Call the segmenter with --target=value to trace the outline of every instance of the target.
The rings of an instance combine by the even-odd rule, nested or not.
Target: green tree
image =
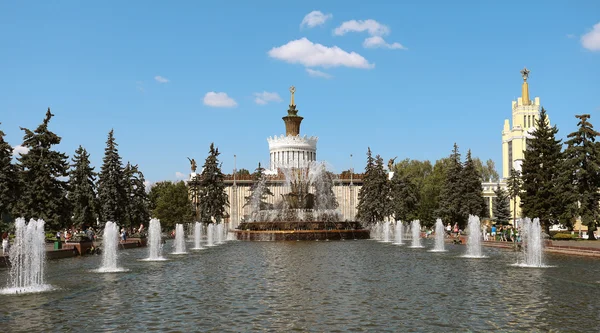
[[[156,209],[160,197],[172,183],[169,181],[162,181],[152,184],[152,185],[148,194],[149,202],[149,208],[151,213],[153,213],[154,209]]]
[[[527,140],[527,148],[524,153],[524,158],[521,177],[523,182],[521,196],[520,196],[523,215],[531,217],[539,217],[542,225],[547,233],[551,224],[556,223],[562,207],[562,199],[560,196],[559,189],[556,185],[560,180],[560,165],[562,158],[561,148],[562,146],[561,141],[555,138],[558,131],[556,126],[550,127],[545,109],[543,107],[537,120],[531,138]]]
[[[250,205],[253,210],[264,210],[269,209],[273,206],[267,202],[267,197],[270,196],[274,196],[274,195],[266,184],[266,178],[264,174],[264,168],[262,168],[260,161],[257,167],[252,175],[253,182],[250,188],[250,196],[245,197],[246,203],[245,201],[244,207]],[[253,207],[254,203],[257,206]]]
[[[367,163],[363,180],[363,185],[359,191],[358,196],[357,219],[362,222],[367,224],[372,224],[384,220],[385,217],[389,215],[390,208],[389,185],[386,172],[385,172],[383,160],[378,154],[374,159],[370,149],[368,147],[367,158]]]
[[[127,201],[124,225],[127,226],[138,226],[141,224],[147,224],[150,218],[149,207],[149,202],[148,195],[145,190],[144,177],[141,171],[139,170],[138,165],[132,165],[128,162],[124,170],[124,175],[125,189]]]
[[[419,211],[419,219],[427,226],[432,226],[439,215],[437,215],[440,205],[440,194],[444,186],[447,170],[451,164],[451,160],[448,158],[443,158],[436,161],[432,168],[432,171],[426,175],[423,182],[423,186],[420,192]],[[430,167],[432,165],[427,161]]]
[[[415,180],[410,179],[408,175],[396,168],[390,184],[391,202],[391,211],[395,220],[406,221],[410,221],[418,218],[418,204],[419,192]]]
[[[210,143],[209,154],[205,161],[201,177],[201,181],[199,197],[200,213],[202,221],[206,223],[212,223],[210,222],[220,223],[226,214],[225,210],[229,205],[229,201],[227,193],[225,192],[224,175],[221,170],[218,158],[220,154],[217,148],[214,147],[214,143]]]
[[[449,164],[446,169],[444,182],[440,192],[439,193],[439,206],[436,214],[445,222],[453,223],[458,223],[459,227],[463,230],[466,220],[461,208],[463,191],[462,180],[462,165],[457,144],[455,142],[453,150],[449,158]]]
[[[249,176],[251,175],[249,171],[250,170],[244,169],[246,168],[243,168],[239,169],[236,173],[236,175],[241,176]]]
[[[496,169],[494,161],[492,159],[488,159],[484,165],[480,159],[476,157],[477,158],[473,158],[473,163],[474,163],[478,173],[480,174],[483,181],[486,182],[499,182],[499,175]]]
[[[126,186],[123,166],[118,151],[117,144],[114,137],[114,130],[111,130],[108,135],[103,162],[99,176],[98,185],[98,195],[100,210],[101,223],[103,224],[108,221],[119,223],[124,223],[127,209],[127,202]]]
[[[483,216],[485,212],[485,202],[483,196],[483,192],[481,174],[476,170],[475,165],[472,159],[470,150],[468,150],[465,163],[461,171],[460,177],[462,186],[461,185],[460,213],[465,221],[469,215]]]
[[[189,198],[187,185],[182,181],[175,183],[168,181],[156,183],[151,189],[149,195],[154,202],[154,208],[151,213],[153,217],[160,219],[161,225],[164,229],[173,229],[177,223],[193,222],[193,215],[192,204]]]
[[[96,224],[97,218],[96,207],[95,176],[94,168],[90,165],[89,154],[81,145],[74,154],[72,161],[71,169],[69,175],[69,191],[68,198],[72,207],[72,220],[74,225],[84,225],[91,226]]]
[[[494,218],[496,222],[502,225],[509,224],[510,217],[510,201],[508,192],[501,188],[499,183],[494,191],[496,197],[492,200],[494,201],[493,208],[493,212]]]
[[[509,178],[507,180],[507,186],[509,199],[511,199],[513,203],[513,225],[516,225],[516,207],[517,199],[520,195],[522,190],[522,184],[521,173],[513,168],[512,168],[510,172]]]
[[[5,230],[8,226],[8,222],[12,219],[12,215],[10,213],[17,199],[18,182],[17,179],[17,171],[16,167],[12,162],[13,149],[4,139],[5,133],[0,129],[0,229]]]
[[[61,180],[68,176],[68,158],[66,154],[52,150],[52,146],[60,144],[61,138],[47,128],[50,120],[53,116],[48,107],[43,123],[33,131],[26,128],[20,128],[25,132],[23,146],[29,149],[28,153],[20,156],[17,165],[22,186],[21,193],[17,206],[17,214],[26,218],[43,219],[50,230],[57,230],[67,225],[70,215],[69,203],[66,196],[67,190],[67,181]]]
[[[576,199],[579,203],[579,208],[577,212],[581,219],[582,224],[587,226],[589,239],[595,239],[594,232],[597,228],[597,223],[600,218],[600,147],[596,139],[600,133],[594,129],[592,124],[588,121],[591,116],[588,114],[574,116],[579,119],[578,126],[578,130],[572,133],[568,134],[567,147],[564,154],[567,168],[571,180],[569,183],[574,185]],[[574,198],[570,200],[569,201],[574,202]]]

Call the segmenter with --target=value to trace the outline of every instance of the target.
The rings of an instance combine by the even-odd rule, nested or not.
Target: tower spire
[[[289,90],[291,94],[291,99],[290,106],[295,106],[294,98],[295,88],[296,87],[292,86],[289,89]]]
[[[528,84],[527,82],[528,76],[530,72],[525,66],[524,69],[519,72],[523,75],[522,76],[524,81],[522,85],[522,101],[523,105],[530,105],[531,103],[529,96]]]

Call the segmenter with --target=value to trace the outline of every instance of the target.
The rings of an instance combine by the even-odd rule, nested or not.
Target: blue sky
[[[301,133],[319,136],[318,158],[329,162],[337,172],[350,168],[350,153],[356,170],[364,168],[367,146],[386,160],[392,157],[435,160],[448,155],[456,141],[464,155],[468,149],[483,160],[493,158],[500,173],[502,122],[511,115],[511,100],[519,96],[522,79],[519,72],[525,65],[530,71],[530,95],[540,97],[562,139],[576,127],[575,114],[590,113],[595,126],[600,129],[600,1],[236,1],[178,1],[174,2],[122,1],[4,1],[0,3],[0,126],[13,146],[21,144],[23,133],[18,127],[35,128],[42,120],[48,106],[55,115],[50,128],[64,139],[58,148],[71,156],[80,143],[91,153],[92,163],[100,169],[107,134],[113,127],[123,160],[137,164],[151,182],[177,178],[176,173],[189,173],[188,155],[202,164],[212,141],[220,148],[224,171],[233,170],[233,155],[237,154],[237,167],[253,170],[258,162],[268,163],[267,137],[284,133],[282,118],[286,113],[291,85],[296,86],[296,103],[304,120]]]

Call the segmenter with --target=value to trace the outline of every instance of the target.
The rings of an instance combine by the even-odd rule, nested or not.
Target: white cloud
[[[334,31],[334,35],[343,35],[349,32],[362,32],[366,31],[372,36],[380,36],[389,34],[390,30],[389,27],[378,22],[375,20],[369,19],[367,20],[353,20],[344,22],[338,27]]]
[[[319,77],[329,79],[333,77],[333,76],[329,74],[318,70],[314,70],[309,68],[306,68],[307,73],[311,76],[314,77]]]
[[[144,183],[145,188],[145,192],[148,193],[150,192],[151,188],[154,184],[150,181],[149,180],[145,180]]]
[[[324,24],[328,19],[332,18],[332,14],[324,14],[320,11],[313,11],[311,12],[305,16],[301,23],[300,27],[306,26],[310,28],[312,28],[316,26]]]
[[[188,176],[183,173],[177,171],[175,174],[176,178],[179,179],[186,179],[187,177]]]
[[[12,155],[13,157],[17,157],[17,155],[24,155],[28,153],[30,148],[19,145],[13,147],[13,151]]]
[[[226,93],[222,92],[211,92],[206,93],[204,97],[203,101],[205,105],[213,107],[234,107],[238,105],[233,98],[229,97]]]
[[[168,83],[170,80],[164,77],[160,76],[155,76],[154,78],[157,82],[162,83]]]
[[[284,45],[272,48],[268,53],[270,57],[290,63],[299,63],[307,67],[336,67],[341,66],[366,69],[374,67],[374,64],[370,64],[366,59],[357,53],[353,52],[348,52],[336,46],[328,47],[321,44],[311,42],[305,37],[300,39],[291,41]]]
[[[404,46],[399,43],[395,42],[390,44],[385,41],[381,36],[373,36],[365,39],[364,43],[363,41],[363,46],[366,48],[377,48],[398,49],[406,49]]]
[[[581,39],[582,46],[587,49],[593,51],[600,51],[600,22],[593,26],[592,30],[582,36]]]
[[[270,92],[264,91],[261,93],[254,93],[255,99],[256,104],[264,105],[270,102],[281,102],[282,100],[280,96],[276,93],[274,92]]]

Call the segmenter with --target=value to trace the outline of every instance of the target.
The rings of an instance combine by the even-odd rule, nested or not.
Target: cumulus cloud
[[[150,192],[151,188],[154,184],[150,181],[149,180],[145,180],[144,183],[145,188],[145,192],[148,193]]]
[[[311,76],[313,77],[317,77],[329,79],[333,77],[333,76],[329,74],[318,70],[314,70],[309,68],[306,68],[307,73]]]
[[[183,173],[177,171],[175,174],[176,178],[179,179],[186,179],[187,177],[188,176]]]
[[[260,93],[254,93],[255,98],[255,102],[260,105],[264,105],[270,102],[281,102],[282,100],[280,96],[276,93],[274,92],[270,92],[264,91]]]
[[[587,49],[593,51],[600,51],[600,22],[593,26],[592,30],[582,36],[581,39],[582,46]]]
[[[162,83],[168,83],[169,81],[170,80],[166,78],[161,76],[155,76],[154,78],[157,82]]]
[[[301,27],[305,26],[311,28],[312,28],[316,26],[324,24],[328,19],[332,18],[332,14],[325,14],[320,11],[312,11],[304,17],[301,23]]]
[[[226,93],[222,92],[214,92],[212,91],[207,93],[204,97],[203,101],[205,105],[213,107],[224,107],[224,108],[237,106],[237,104],[233,98],[229,97]]]
[[[344,22],[338,27],[334,30],[334,34],[340,36],[345,34],[349,32],[362,32],[367,31],[369,35],[374,36],[381,36],[389,34],[390,30],[389,27],[378,22],[375,20],[369,19],[367,20],[353,20]]]
[[[29,152],[29,148],[24,146],[18,145],[13,147],[13,151],[12,156],[14,157],[18,157],[18,155],[24,155],[28,153]]]
[[[363,41],[363,46],[366,48],[377,48],[398,49],[406,49],[404,46],[399,43],[395,42],[390,44],[385,41],[381,36],[373,36],[365,39],[364,43]]]
[[[290,63],[298,63],[308,67],[338,67],[340,66],[366,69],[373,68],[374,64],[369,63],[363,56],[355,52],[348,52],[336,46],[328,47],[321,44],[311,42],[305,37],[300,39],[291,41],[284,45],[272,48],[268,53],[270,57]]]

